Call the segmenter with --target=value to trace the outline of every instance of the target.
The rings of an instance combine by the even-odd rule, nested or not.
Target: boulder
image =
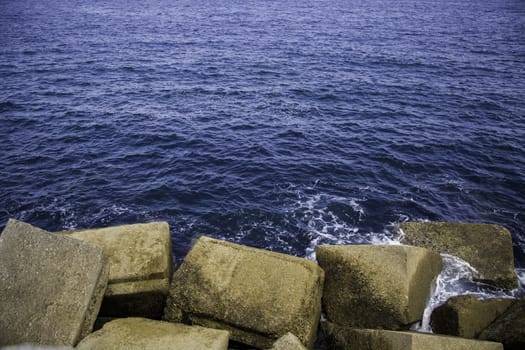
[[[101,249],[94,245],[71,238],[53,234],[16,220],[9,220],[0,238],[0,345],[31,343],[46,345],[66,345],[73,346],[91,331],[101,304],[108,280],[108,262]]]
[[[407,332],[372,329],[363,329],[344,327],[329,323],[323,322],[321,326],[324,333],[330,349],[339,350],[447,350],[504,350],[501,343],[460,338],[456,337],[436,335],[425,333]]]
[[[402,232],[402,243],[428,248],[438,252],[457,256],[464,260],[477,270],[477,274],[473,275],[475,280],[503,288],[512,289],[518,287],[518,280],[514,268],[514,262],[511,233],[501,226],[490,224],[433,222],[406,222],[399,224],[398,230]]]
[[[318,262],[325,272],[325,280],[323,302],[323,309],[329,321],[342,325],[365,328],[406,329],[413,323],[422,319],[423,312],[430,294],[433,281],[441,271],[442,264],[440,255],[427,249],[400,245],[355,245],[337,246],[323,245],[316,248]]]
[[[512,305],[480,334],[479,338],[482,339],[502,342],[506,350],[518,350],[525,349],[525,297]]]
[[[306,350],[306,349],[299,339],[294,335],[293,334],[288,332],[288,333],[279,338],[273,345],[273,347],[269,350]]]
[[[182,321],[203,326],[229,330],[233,340],[259,348],[270,348],[276,339],[288,332],[295,334],[306,347],[311,347],[314,341],[321,310],[321,302],[324,274],[321,268],[314,262],[292,256],[239,245],[202,236],[190,251],[173,277],[164,317],[167,320],[177,322]]]
[[[206,350],[228,350],[229,333],[226,331],[153,320],[142,318],[122,318],[106,323],[102,329],[91,334],[81,341],[76,349],[79,350],[105,350],[109,349],[120,350]]]
[[[450,335],[466,338],[475,338],[500,315],[516,301],[515,299],[503,298],[488,299],[482,300],[470,295],[451,297],[446,303],[436,308],[431,315],[431,326],[434,333]]]
[[[102,248],[109,259],[110,267],[109,281],[99,316],[108,317],[119,317],[136,316],[161,319],[163,312],[168,292],[172,270],[172,253],[169,226],[167,222],[152,222],[154,223],[126,225],[113,227],[62,232],[68,236],[92,243]]]

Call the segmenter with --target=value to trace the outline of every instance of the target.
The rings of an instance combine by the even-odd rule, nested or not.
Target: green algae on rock
[[[202,236],[190,251],[173,277],[164,317],[167,321],[183,321],[212,328],[229,329],[233,340],[259,348],[270,348],[277,339],[288,332],[295,334],[306,347],[311,348],[314,342],[321,311],[321,302],[324,274],[321,268],[314,262],[292,256],[244,246]]]
[[[518,281],[514,269],[514,260],[511,233],[503,227],[491,224],[463,223],[435,222],[405,222],[399,224],[398,229],[402,234],[402,243],[428,248],[440,253],[444,253],[457,256],[464,260],[474,267],[478,273],[474,275],[475,280],[503,288],[512,289],[518,287]]]
[[[421,320],[426,303],[430,295],[432,283],[441,270],[442,264],[440,255],[427,249],[416,247],[397,245],[357,245],[335,246],[317,246],[316,254],[320,265],[325,270],[325,280],[323,302],[323,309],[329,321],[348,326],[366,328],[407,329],[411,323]]]

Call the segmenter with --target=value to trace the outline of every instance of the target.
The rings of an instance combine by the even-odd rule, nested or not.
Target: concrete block
[[[314,341],[321,310],[321,299],[324,274],[317,264],[308,260],[222,241],[202,236],[188,254],[181,266],[174,274],[165,313],[165,319],[176,322],[183,321],[208,327],[230,330],[232,340],[259,348],[270,348],[276,339],[289,332],[295,334],[307,347],[311,347]]]
[[[450,335],[466,338],[477,338],[479,334],[516,301],[516,299],[503,298],[487,299],[482,300],[470,295],[451,297],[446,303],[436,308],[431,315],[431,326],[434,333]]]
[[[398,229],[402,231],[402,243],[428,248],[439,253],[445,253],[459,257],[467,262],[479,272],[473,276],[475,280],[503,288],[512,289],[518,287],[518,280],[514,268],[514,261],[511,232],[501,226],[490,224],[431,222],[405,222],[400,224]]]
[[[100,248],[94,245],[71,238],[53,234],[16,220],[9,220],[0,238],[0,345],[31,343],[46,345],[74,345],[91,331],[100,307],[108,279],[108,266],[107,259]]]
[[[167,222],[152,222],[154,223],[126,225],[112,227],[61,232],[68,236],[92,243],[102,248],[109,259],[110,267],[109,282],[99,316],[108,317],[119,317],[136,316],[161,319],[164,309],[172,273],[172,249],[169,227]]]
[[[505,350],[521,350],[525,349],[525,298],[523,298],[513,304],[491,324],[481,332],[479,339],[483,339],[500,342],[504,344]]]
[[[436,335],[426,333],[406,332],[384,330],[370,329],[347,328],[327,323],[321,325],[331,349],[338,350],[446,350],[503,350],[503,345],[500,343],[467,339],[455,337]]]
[[[348,326],[361,328],[408,329],[411,323],[421,320],[425,306],[430,294],[432,283],[441,270],[442,264],[440,255],[427,249],[400,245],[357,245],[335,246],[318,246],[316,251],[318,262],[325,272],[325,280],[323,302],[323,309],[329,321]]]
[[[296,336],[291,333],[287,333],[281,337],[274,343],[272,348],[269,350],[306,350],[306,348]]]
[[[227,331],[212,329],[196,326],[191,326],[142,318],[122,318],[106,323],[101,330],[93,333],[80,342],[76,349],[81,350],[188,350],[228,350],[229,334]]]

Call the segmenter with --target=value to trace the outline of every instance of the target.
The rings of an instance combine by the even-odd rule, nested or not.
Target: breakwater
[[[457,223],[406,223],[400,228],[404,240],[426,247],[411,245],[320,245],[316,247],[318,263],[301,258],[240,245],[204,236],[199,238],[172,276],[172,244],[167,223],[154,223],[57,233],[51,233],[22,222],[10,219],[0,238],[0,310],[3,316],[0,322],[0,345],[32,344],[39,345],[74,346],[82,350],[107,348],[172,349],[186,348],[227,350],[231,346],[247,346],[262,349],[309,349],[318,348],[363,350],[371,348],[381,350],[421,349],[460,349],[515,350],[525,345],[525,336],[522,331],[524,299],[477,299],[473,296],[450,298],[432,313],[431,324],[437,332],[456,337],[446,337],[408,331],[422,321],[435,283],[443,268],[441,254],[454,250],[460,255],[479,252],[466,258],[477,270],[477,278],[494,287],[517,290],[519,283],[513,268],[511,233],[499,226]],[[489,257],[481,258],[493,245],[500,248]],[[486,258],[498,263],[487,267]],[[446,241],[455,241],[453,246],[442,245]],[[480,239],[472,242],[472,234],[477,234]]]

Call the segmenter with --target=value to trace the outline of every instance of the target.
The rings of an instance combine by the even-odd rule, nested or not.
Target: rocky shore
[[[476,268],[476,279],[498,288],[511,289],[519,287],[514,270],[511,235],[508,230],[496,225],[456,223],[407,222],[399,225],[402,245],[375,245],[317,246],[317,262],[219,240],[204,236],[198,239],[179,267],[173,272],[172,244],[168,224],[163,222],[51,233],[19,221],[10,219],[0,237],[0,348],[5,349],[159,349],[201,349],[224,350],[236,348],[288,350],[311,349],[320,337],[328,349],[373,350],[424,350],[431,349],[480,350],[523,349],[525,345],[525,299],[477,299],[472,296],[457,296],[435,309],[431,317],[432,334],[411,332],[414,324],[421,321],[435,281],[442,268],[441,254],[456,255]]]

